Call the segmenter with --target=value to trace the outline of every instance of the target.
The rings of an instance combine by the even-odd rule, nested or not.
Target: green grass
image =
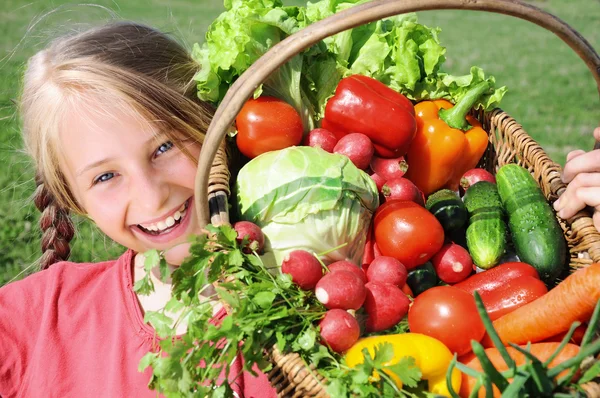
[[[496,77],[498,84],[508,86],[509,91],[502,105],[544,148],[555,161],[563,165],[566,153],[575,148],[589,149],[593,146],[592,131],[600,119],[597,90],[590,72],[570,48],[554,35],[531,23],[506,16],[487,13],[463,11],[430,11],[419,14],[423,24],[442,27],[440,39],[447,48],[446,71],[455,74],[467,74],[471,65],[477,65]],[[19,278],[35,269],[35,262],[40,254],[39,244],[38,213],[29,201],[34,189],[33,176],[29,161],[20,151],[19,123],[11,100],[18,96],[20,76],[27,58],[43,47],[48,38],[69,30],[74,24],[99,22],[111,18],[110,9],[122,18],[144,22],[164,30],[174,32],[190,45],[203,39],[206,27],[223,9],[221,0],[136,0],[94,1],[98,6],[63,6],[65,1],[4,0],[0,17],[0,187],[0,286],[20,274]],[[531,2],[558,16],[577,30],[596,48],[600,48],[600,34],[597,28],[600,21],[600,3],[596,0],[549,0]],[[78,261],[97,261],[117,256],[123,250],[107,239],[86,221],[77,219],[77,235],[73,241],[71,259]],[[54,10],[28,31],[28,27],[34,20]],[[287,4],[302,5],[302,1],[283,1]]]

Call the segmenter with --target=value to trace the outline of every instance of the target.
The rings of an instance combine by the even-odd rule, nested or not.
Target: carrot
[[[501,317],[493,322],[494,327],[503,343],[525,344],[529,342],[539,342],[557,334],[568,330],[573,322],[578,321],[583,323],[589,320],[597,303],[600,299],[600,263],[595,263],[573,273],[543,296]],[[494,346],[487,334],[481,342],[485,348]]]
[[[561,343],[541,343],[531,344],[530,348],[530,352],[544,363],[554,352],[558,348]],[[577,355],[579,351],[579,346],[572,344],[567,344],[550,364],[549,368],[557,365]],[[501,372],[509,369],[497,348],[495,348],[489,348],[484,351],[496,369]],[[459,396],[468,398],[475,385],[477,379],[462,373],[462,381]],[[478,358],[474,355],[469,355],[462,358],[461,362],[471,368],[481,372],[482,368]],[[525,356],[514,348],[510,347],[506,347],[511,358],[513,358],[517,366],[525,364]],[[494,397],[501,397],[500,391],[494,385]],[[485,397],[485,387],[479,391],[479,397]],[[567,370],[559,375],[559,377],[569,372]]]
[[[587,329],[587,324],[582,324],[576,328],[569,342],[575,344],[580,345],[583,339],[583,337]],[[546,342],[561,342],[564,338],[567,332],[563,332],[556,335],[550,337],[544,340]]]

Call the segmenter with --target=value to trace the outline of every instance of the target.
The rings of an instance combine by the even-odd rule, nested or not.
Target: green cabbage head
[[[319,148],[300,146],[265,153],[253,159],[240,170],[236,184],[237,205],[238,215],[241,220],[251,221],[261,227],[266,239],[263,261],[268,268],[280,265],[286,254],[293,250],[302,249],[318,254],[326,253],[320,257],[326,264],[340,260],[348,260],[360,266],[368,230],[372,216],[379,203],[378,191],[374,182],[366,173],[360,170],[345,156],[329,153]]]

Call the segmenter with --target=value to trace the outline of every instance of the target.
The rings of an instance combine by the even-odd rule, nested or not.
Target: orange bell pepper
[[[417,122],[417,131],[406,156],[409,167],[406,175],[426,196],[442,188],[457,190],[462,176],[467,171],[475,167],[486,150],[488,143],[488,135],[477,120],[467,114],[475,103],[489,88],[488,82],[482,82],[467,92],[455,106],[445,100],[423,101],[415,105],[415,110]]]

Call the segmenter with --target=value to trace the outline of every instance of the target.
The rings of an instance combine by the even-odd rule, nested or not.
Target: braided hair
[[[213,106],[197,99],[194,77],[200,68],[182,44],[169,36],[152,28],[134,22],[115,22],[59,38],[30,58],[24,75],[23,90],[20,102],[20,114],[23,121],[23,138],[26,150],[35,162],[37,188],[34,199],[36,207],[42,212],[39,226],[43,230],[41,268],[46,268],[55,262],[68,259],[70,251],[69,243],[75,231],[69,213],[85,214],[85,210],[79,204],[72,193],[61,168],[61,144],[58,137],[69,108],[81,104],[101,108],[103,103],[120,103],[153,124],[179,147],[182,135],[201,144],[214,112]],[[181,145],[180,150],[191,157],[187,148]]]
[[[36,179],[37,187],[34,196],[34,201],[35,205],[41,213],[39,224],[42,231],[41,245],[43,254],[40,260],[40,269],[43,270],[55,263],[60,261],[67,260],[70,254],[70,248],[69,244],[74,234],[74,225],[70,218],[68,209],[63,208],[57,203],[52,194],[46,187],[39,175]]]

